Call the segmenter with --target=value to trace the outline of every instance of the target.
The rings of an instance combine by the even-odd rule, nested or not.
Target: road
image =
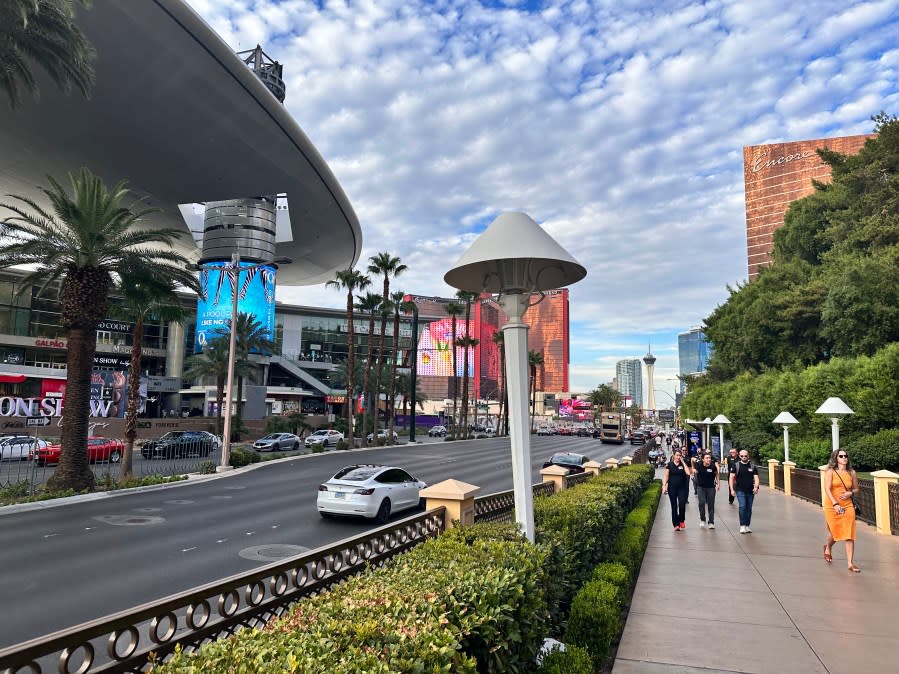
[[[354,463],[376,463],[402,466],[430,485],[452,477],[481,487],[483,495],[512,488],[509,440],[503,437],[462,442],[429,442],[352,452],[335,451],[265,463],[249,471],[239,471],[216,479],[182,483],[161,490],[132,493],[51,508],[0,515],[0,647],[7,646],[184,590],[361,533],[375,526],[369,520],[323,520],[315,509],[317,486],[343,466]],[[539,467],[553,451],[581,452],[598,461],[631,453],[631,446],[604,445],[592,438],[532,437],[533,482],[540,482]]]

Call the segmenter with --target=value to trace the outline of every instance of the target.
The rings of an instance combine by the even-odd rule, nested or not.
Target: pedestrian
[[[726,460],[727,462],[727,469],[728,475],[734,474],[735,467],[738,460],[738,449],[733,447],[729,450],[729,454]],[[734,497],[733,493],[729,491],[728,497],[728,501],[731,506],[734,502]]]
[[[703,457],[695,472],[694,478],[697,484],[698,492],[698,503],[700,519],[699,524],[700,528],[705,528],[707,522],[709,529],[715,529],[714,514],[716,493],[720,488],[718,465],[713,460],[711,453],[706,452]],[[708,512],[708,519],[706,519],[706,508]]]
[[[832,547],[836,541],[845,541],[848,566],[850,572],[858,573],[862,570],[854,564],[854,548],[856,533],[856,512],[853,497],[859,490],[858,478],[845,449],[841,448],[831,454],[824,477],[827,498],[823,506],[828,533],[827,541],[824,546],[824,558],[827,563],[832,563]]]
[[[760,486],[760,479],[757,466],[750,462],[748,450],[740,449],[734,471],[729,477],[730,493],[737,499],[739,507],[740,534],[753,533],[750,527],[754,497],[758,493]]]
[[[688,491],[688,481],[692,470],[680,451],[675,451],[670,462],[666,465],[663,475],[663,494],[668,494],[671,505],[672,523],[675,531],[685,529],[685,514]]]

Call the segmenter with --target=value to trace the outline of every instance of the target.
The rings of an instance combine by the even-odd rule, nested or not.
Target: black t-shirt
[[[745,464],[738,460],[734,470],[736,474],[735,487],[735,491],[752,492],[755,486],[755,477],[757,474],[758,468],[750,462]]]
[[[705,466],[703,463],[699,463],[696,467],[696,480],[699,487],[714,488],[717,474],[717,468],[713,461],[709,466]]]
[[[726,458],[727,463],[728,473],[734,473],[736,464],[739,462],[739,458],[735,456],[733,457],[728,455]]]
[[[672,459],[667,465],[668,473],[669,475],[668,480],[669,488],[674,488],[685,487],[688,482],[688,477],[685,465],[683,461],[679,464],[675,464]]]

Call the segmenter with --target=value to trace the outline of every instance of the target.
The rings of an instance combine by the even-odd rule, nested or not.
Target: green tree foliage
[[[600,411],[605,411],[618,410],[621,406],[622,397],[620,393],[607,384],[601,384],[587,395],[587,400]]]

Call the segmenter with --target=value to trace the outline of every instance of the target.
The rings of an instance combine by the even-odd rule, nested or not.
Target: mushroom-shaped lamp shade
[[[781,425],[785,426],[799,424],[798,420],[790,413],[786,411],[779,413],[772,423]]]
[[[714,423],[709,417],[707,417],[700,422],[699,423],[706,425],[708,425]]]
[[[518,212],[506,212],[498,216],[444,276],[447,285],[466,291],[511,294],[524,294],[563,287],[579,281],[586,276],[586,269],[579,263],[550,236],[528,215]]]
[[[838,397],[829,397],[816,411],[816,413],[826,415],[832,417],[836,417],[855,413],[850,407]]]
[[[718,414],[715,418],[711,420],[711,423],[716,424],[729,424],[731,423],[727,417],[723,414]]]

